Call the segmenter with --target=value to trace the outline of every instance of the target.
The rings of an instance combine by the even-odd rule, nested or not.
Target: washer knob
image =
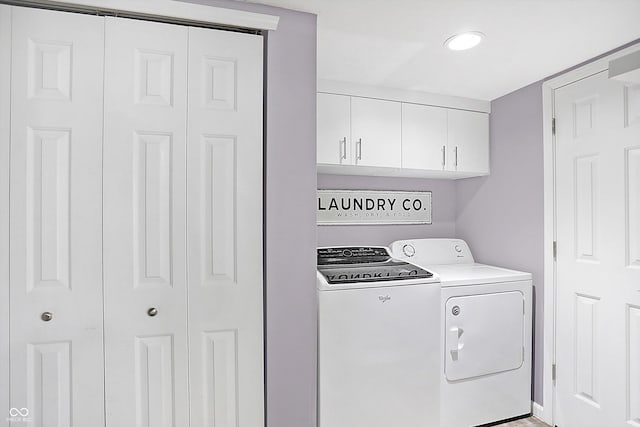
[[[412,245],[408,244],[407,244],[403,246],[403,253],[408,257],[413,257],[415,254],[415,249]]]
[[[460,253],[462,252],[462,248],[458,245],[454,245],[456,246],[454,248],[456,252]]]

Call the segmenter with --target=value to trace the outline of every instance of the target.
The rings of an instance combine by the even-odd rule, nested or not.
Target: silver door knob
[[[151,308],[149,308],[147,312],[148,316],[153,317],[157,315],[158,313],[158,312],[157,308],[153,307]]]
[[[53,314],[50,312],[43,312],[41,315],[41,319],[46,322],[51,321],[53,317]]]

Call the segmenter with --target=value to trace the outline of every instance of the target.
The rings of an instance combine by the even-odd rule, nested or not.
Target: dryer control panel
[[[420,264],[438,265],[441,264],[472,264],[475,262],[468,245],[464,240],[458,239],[414,239],[392,242],[391,249],[393,256],[400,259],[405,259]]]

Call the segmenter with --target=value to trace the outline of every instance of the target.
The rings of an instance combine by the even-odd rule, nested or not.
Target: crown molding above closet
[[[34,1],[18,2],[24,5],[38,6],[65,9],[76,8],[93,10],[113,14],[123,13],[137,15],[143,17],[188,21],[190,23],[203,23],[234,27],[238,27],[262,30],[276,30],[279,22],[279,16],[242,11],[189,3],[173,0],[65,0],[61,1],[53,0],[32,0]]]

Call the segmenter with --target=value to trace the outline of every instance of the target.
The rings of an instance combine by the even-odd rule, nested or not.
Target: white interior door
[[[602,72],[555,91],[556,128],[557,222],[558,256],[557,263],[557,321],[556,344],[557,374],[557,426],[564,427],[640,426],[640,85],[628,85],[607,79],[607,72]]]
[[[102,200],[101,196],[103,47],[103,18],[92,16],[14,7],[12,13],[11,159],[10,234],[10,335],[11,407],[27,409],[34,426],[103,426],[102,265]],[[1,413],[2,419],[11,414]]]
[[[187,203],[190,366],[191,422],[192,427],[208,426],[258,427],[264,424],[263,403],[264,376],[263,371],[262,175],[262,37],[246,34],[189,28],[189,110],[187,152],[188,186]]]
[[[114,427],[132,425],[147,427],[188,425],[188,363],[185,247],[186,235],[185,213],[186,187],[187,45],[188,27],[117,18],[106,18],[104,154],[104,235],[105,325],[107,424]]]

